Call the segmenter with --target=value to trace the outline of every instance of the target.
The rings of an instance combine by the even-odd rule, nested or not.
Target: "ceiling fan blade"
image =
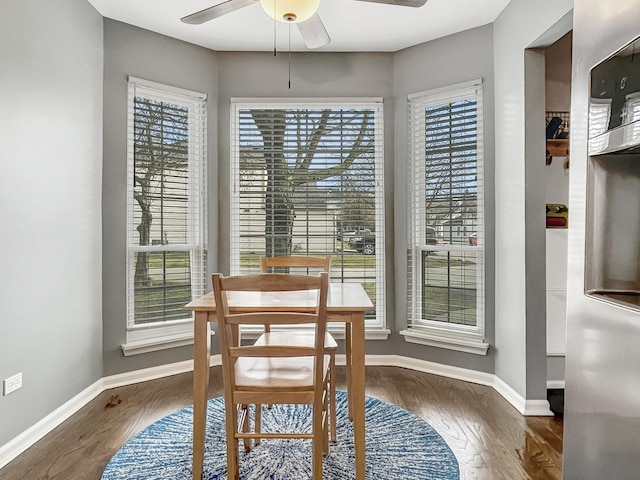
[[[300,33],[309,49],[314,49],[322,47],[330,43],[331,40],[318,14],[316,13],[307,20],[296,24]]]
[[[363,1],[376,3],[394,5],[398,6],[415,7],[420,7],[425,4],[427,0],[358,0]]]
[[[229,0],[181,18],[181,22],[189,24],[201,24],[232,12],[257,2],[259,0]]]

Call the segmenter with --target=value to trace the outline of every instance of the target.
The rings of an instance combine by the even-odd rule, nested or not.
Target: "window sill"
[[[380,328],[365,329],[365,340],[372,340],[374,341],[387,340],[391,332],[391,330]],[[241,333],[243,339],[255,340],[262,334],[262,330],[245,330]],[[328,331],[336,340],[344,340],[345,336],[344,328],[329,328]]]
[[[122,351],[124,356],[130,356],[184,346],[193,344],[193,322],[189,321],[174,325],[157,327],[146,329],[129,330],[127,333],[127,342],[121,346]],[[213,329],[209,334],[214,335]]]
[[[398,332],[404,336],[406,342],[442,348],[480,355],[486,355],[490,345],[484,341],[474,338],[461,338],[461,336],[449,336],[422,331],[418,332],[410,329]]]
[[[127,332],[127,343],[120,345],[124,356],[129,356],[157,351],[189,345],[193,345],[193,329],[192,322],[178,326],[170,327],[158,327],[140,332],[134,330]],[[387,340],[391,332],[391,330],[379,328],[366,330],[365,335],[365,340]],[[242,331],[242,338],[250,340],[254,340],[258,338],[263,331],[259,330]],[[344,340],[345,334],[343,328],[333,328],[328,331],[338,340]],[[213,336],[215,333],[212,329],[209,333]]]

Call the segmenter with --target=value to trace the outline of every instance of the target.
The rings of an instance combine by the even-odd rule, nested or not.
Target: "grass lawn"
[[[135,287],[135,309],[136,323],[148,323],[162,319],[167,320],[185,318],[184,305],[191,300],[191,288],[188,280],[172,282],[167,279],[159,280],[167,269],[184,269],[188,271],[190,259],[189,252],[177,251],[168,252],[149,252],[148,257],[149,274],[153,280],[151,286]],[[376,256],[348,252],[336,252],[331,255],[331,268],[336,271],[352,269],[362,273],[366,268],[372,277],[376,264]],[[241,253],[240,258],[241,270],[247,272],[259,272],[261,268],[261,260],[262,254],[254,253]],[[362,282],[364,288],[371,300],[375,303],[376,294],[375,281],[367,275],[367,281]],[[310,256],[326,256],[326,253],[309,253]],[[441,261],[435,258],[434,262]]]
[[[355,253],[346,253],[338,252],[333,254],[321,253],[309,253],[308,256],[316,256],[320,257],[331,256],[331,268],[368,268],[375,268],[375,256]],[[265,255],[254,253],[240,253],[240,262],[242,269],[261,269],[261,257]]]

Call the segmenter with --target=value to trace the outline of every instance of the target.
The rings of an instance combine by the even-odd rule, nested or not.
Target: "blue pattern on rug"
[[[371,397],[366,397],[366,478],[373,480],[459,480],[458,462],[448,445],[427,422],[401,408]],[[165,417],[147,428],[124,445],[114,456],[104,470],[101,480],[148,480],[169,479],[174,480],[191,479],[192,433],[192,406]],[[241,480],[300,480],[311,479],[311,442],[307,440],[289,439],[268,439],[246,454],[241,448]],[[337,395],[337,444],[330,445],[330,453],[324,459],[324,480],[349,480],[355,478],[353,435],[353,428],[347,417],[347,393],[339,391]],[[226,464],[224,400],[220,397],[208,401],[206,447],[203,479],[226,479]],[[310,416],[303,411],[312,407],[293,405],[276,405],[270,409],[263,407],[263,431],[283,431],[304,428],[310,431]]]

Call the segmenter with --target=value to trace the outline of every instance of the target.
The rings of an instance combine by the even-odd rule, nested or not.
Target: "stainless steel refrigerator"
[[[567,320],[567,335],[563,474],[565,480],[640,479],[640,39],[640,0],[575,0],[574,8],[571,155]]]

